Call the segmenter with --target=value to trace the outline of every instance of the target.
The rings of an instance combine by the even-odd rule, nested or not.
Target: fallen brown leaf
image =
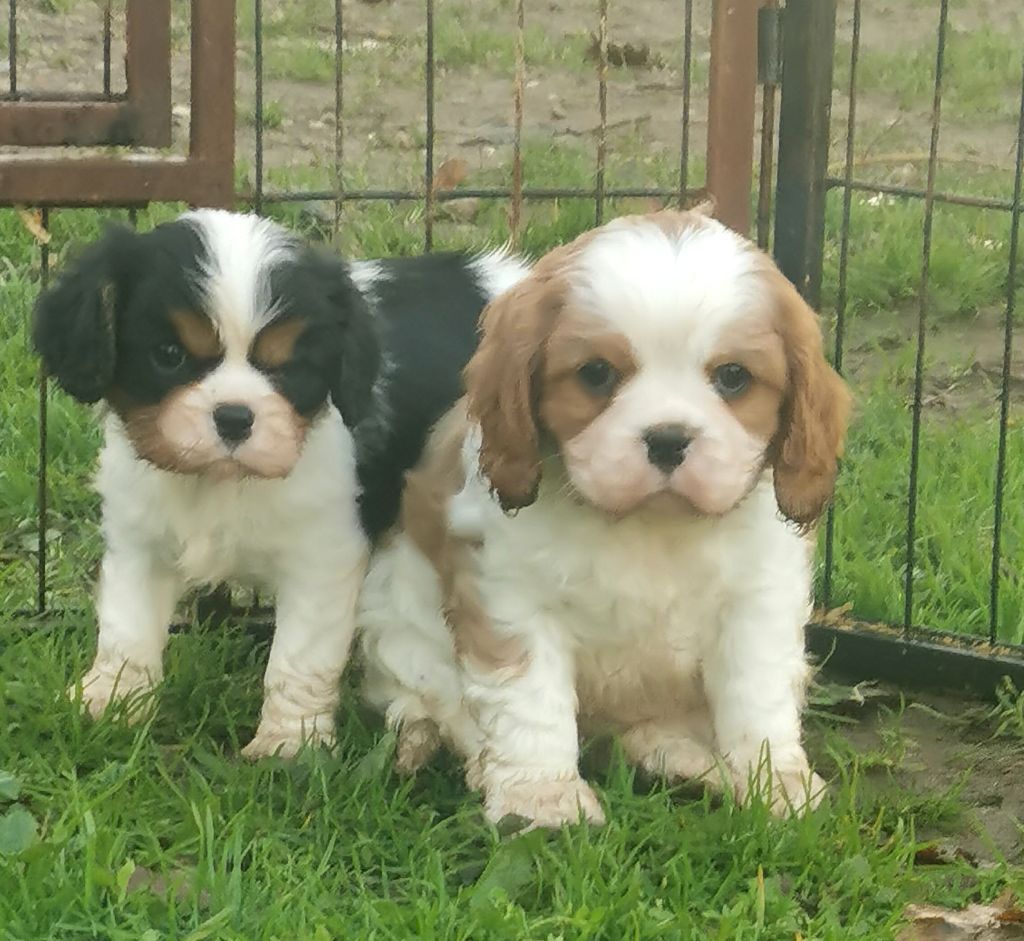
[[[474,221],[479,212],[481,204],[480,199],[473,197],[467,197],[456,199],[446,200],[438,204],[438,215],[456,222],[469,223]]]
[[[928,905],[908,905],[904,913],[909,922],[899,933],[896,941],[1024,941],[1024,912],[1015,906],[1012,894],[1005,893],[989,905],[971,905],[959,911]]]
[[[645,43],[640,44],[607,42],[607,58],[608,64],[614,67],[649,68],[662,68],[665,64],[663,59],[659,54],[652,52],[649,45]],[[591,44],[587,51],[587,58],[593,61],[600,61],[600,41],[596,35],[591,34]]]
[[[464,159],[456,157],[444,161],[438,168],[433,178],[431,186],[434,192],[453,189],[466,179],[468,172],[468,164]]]
[[[50,244],[51,236],[50,232],[45,228],[43,224],[41,211],[18,208],[18,214],[25,228],[39,244],[44,245]]]
[[[921,847],[915,854],[915,865],[948,865],[958,860],[962,860],[975,867],[978,863],[977,856],[964,848],[948,842],[936,842]]]
[[[180,902],[190,899],[193,894],[191,885],[193,873],[182,869],[173,870],[167,878],[146,867],[137,866],[128,879],[126,886],[126,893],[131,894],[143,891],[147,891],[157,896],[167,899],[171,897]],[[209,893],[204,889],[199,892],[196,900],[202,908],[209,907]]]
[[[852,609],[852,603],[847,603],[840,606],[824,611],[820,609],[816,609],[814,613],[815,620],[822,625],[833,626],[840,624],[849,619],[849,614]]]

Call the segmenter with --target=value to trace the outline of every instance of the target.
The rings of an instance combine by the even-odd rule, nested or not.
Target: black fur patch
[[[86,403],[107,397],[117,406],[156,404],[175,388],[193,382],[218,364],[220,357],[200,359],[186,352],[178,363],[159,352],[180,340],[170,317],[175,310],[186,310],[210,317],[203,291],[204,272],[208,266],[207,251],[196,225],[180,219],[140,235],[126,228],[113,228],[98,242],[86,249],[65,268],[55,285],[41,295],[36,308],[33,337],[47,370],[68,393]],[[301,244],[294,256],[278,263],[270,274],[271,304],[281,317],[299,317],[305,325],[289,361],[268,372],[270,380],[299,413],[310,418],[332,398],[350,427],[366,417],[381,358],[373,321],[365,301],[350,280],[346,266],[337,258]]]
[[[463,390],[461,373],[478,343],[477,324],[487,298],[467,265],[468,257],[460,254],[438,255],[390,260],[382,264],[384,277],[374,286],[390,370],[385,390],[388,418],[381,434],[373,434],[359,451],[359,477],[361,485],[360,514],[365,532],[374,540],[397,521],[405,473],[418,461],[429,430],[460,397]]]

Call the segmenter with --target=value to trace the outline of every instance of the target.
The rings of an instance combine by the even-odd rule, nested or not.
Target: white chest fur
[[[358,525],[355,516],[356,481],[352,439],[340,416],[332,409],[319,418],[309,432],[303,452],[292,472],[284,479],[213,480],[161,470],[136,458],[116,416],[108,416],[96,484],[103,499],[105,537],[109,548],[144,548],[176,569],[187,584],[211,584],[231,578],[261,582],[273,581],[286,555],[294,554],[296,545],[315,543],[318,533],[333,530],[343,539]]]

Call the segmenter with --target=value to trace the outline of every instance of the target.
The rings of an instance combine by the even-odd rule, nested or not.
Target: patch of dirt
[[[1024,786],[1024,741],[993,737],[993,727],[983,718],[989,706],[936,695],[907,698],[905,708],[899,710],[899,690],[883,687],[881,700],[889,703],[888,707],[865,706],[856,713],[857,724],[839,727],[837,733],[859,756],[884,755],[892,761],[891,766],[865,770],[861,793],[883,797],[888,793],[918,795],[924,802],[942,799],[954,785],[962,784],[955,801],[964,813],[916,831],[919,841],[941,840],[943,854],[960,853],[982,865],[1001,857],[1016,864],[1024,861]],[[820,746],[820,728],[811,734],[811,751]]]
[[[927,367],[923,403],[931,412],[950,417],[992,408],[1001,393],[1004,353],[1004,309],[987,307],[971,318],[943,319],[940,328],[932,326],[927,330],[925,346]],[[868,388],[882,376],[891,372],[894,353],[916,347],[917,310],[907,309],[859,318],[846,346],[844,369],[853,383]],[[1009,381],[1011,403],[1024,405],[1024,360],[1018,348],[1011,358]],[[905,378],[909,393],[912,383],[912,359]]]
[[[425,108],[423,84],[424,12],[422,0],[386,0],[376,3],[352,2],[345,5],[344,160],[376,186],[414,185],[422,180]],[[269,171],[287,168],[328,180],[335,156],[332,6],[265,0],[265,103],[273,114],[264,127],[264,162]],[[678,160],[681,120],[683,12],[675,6],[667,17],[664,0],[611,5],[608,30],[613,49],[643,51],[625,59],[635,65],[611,66],[608,77],[610,171],[627,183],[645,159]],[[473,175],[485,171],[508,175],[513,129],[512,102],[513,64],[509,50],[483,49],[470,64],[445,62],[444,48],[458,48],[461,36],[512,40],[514,12],[508,5],[490,0],[476,0],[470,20],[467,3],[438,0],[436,8],[438,47],[436,110],[436,158],[465,158]],[[524,140],[538,144],[563,140],[593,152],[599,120],[595,63],[587,53],[597,26],[593,0],[527,0],[525,14],[528,54],[544,36],[543,64],[528,65],[524,102]],[[64,13],[46,12],[42,0],[24,0],[19,8],[19,86],[24,89],[97,91],[102,85],[100,4],[81,0]],[[901,3],[865,4],[861,48],[886,53],[917,49],[934,31],[938,15],[932,5]],[[860,94],[861,151],[904,149],[927,141],[928,105],[901,111],[883,94]],[[944,121],[942,151],[951,158],[973,153],[981,162],[1008,167],[1007,143],[1013,135],[1002,126],[987,127],[980,118],[965,126]],[[702,154],[706,143],[706,103],[710,0],[695,0],[690,153]],[[175,107],[175,150],[183,151],[187,143],[188,60],[187,4],[175,2],[173,88]],[[238,159],[252,163],[256,136],[252,119],[254,94],[253,39],[243,34],[238,45]],[[1021,21],[1015,0],[981,0],[950,15],[952,29],[1013,28]],[[112,53],[114,91],[123,89],[123,13],[114,18]],[[314,80],[299,80],[279,74],[293,59],[317,59]],[[838,92],[834,103],[836,159],[841,157],[845,100]],[[842,0],[838,17],[840,42],[849,38],[851,1]],[[306,8],[295,35],[285,27]],[[6,56],[0,66],[0,83],[7,68]]]

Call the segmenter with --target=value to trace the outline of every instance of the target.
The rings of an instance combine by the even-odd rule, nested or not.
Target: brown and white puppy
[[[96,660],[80,684],[83,702],[97,716],[115,699],[148,690],[160,680],[169,623],[177,600],[188,586],[238,580],[261,585],[276,601],[276,628],[266,673],[262,718],[246,755],[292,754],[305,742],[332,741],[340,679],[353,634],[355,606],[371,541],[397,514],[403,473],[417,458],[428,428],[460,396],[459,373],[475,347],[477,318],[486,301],[526,269],[500,252],[482,256],[439,255],[349,264],[312,246],[273,222],[254,216],[202,209],[143,233],[115,228],[66,267],[37,305],[34,339],[49,373],[75,398],[108,406],[97,483],[103,502],[105,548],[98,594],[99,639]]]
[[[806,534],[832,494],[849,404],[846,387],[825,360],[817,318],[767,257],[747,241],[701,213],[666,212],[617,220],[542,258],[529,277],[491,303],[484,313],[481,346],[466,370],[467,401],[438,425],[424,461],[408,479],[402,529],[373,560],[359,609],[367,662],[366,695],[400,731],[399,765],[414,769],[443,738],[466,759],[469,784],[482,788],[489,819],[515,813],[544,825],[604,817],[598,799],[577,769],[579,727],[617,732],[629,757],[646,769],[673,777],[720,779],[743,798],[755,785],[777,811],[814,805],[823,792],[802,748],[800,714],[807,674],[802,629],[811,608],[811,547]]]

